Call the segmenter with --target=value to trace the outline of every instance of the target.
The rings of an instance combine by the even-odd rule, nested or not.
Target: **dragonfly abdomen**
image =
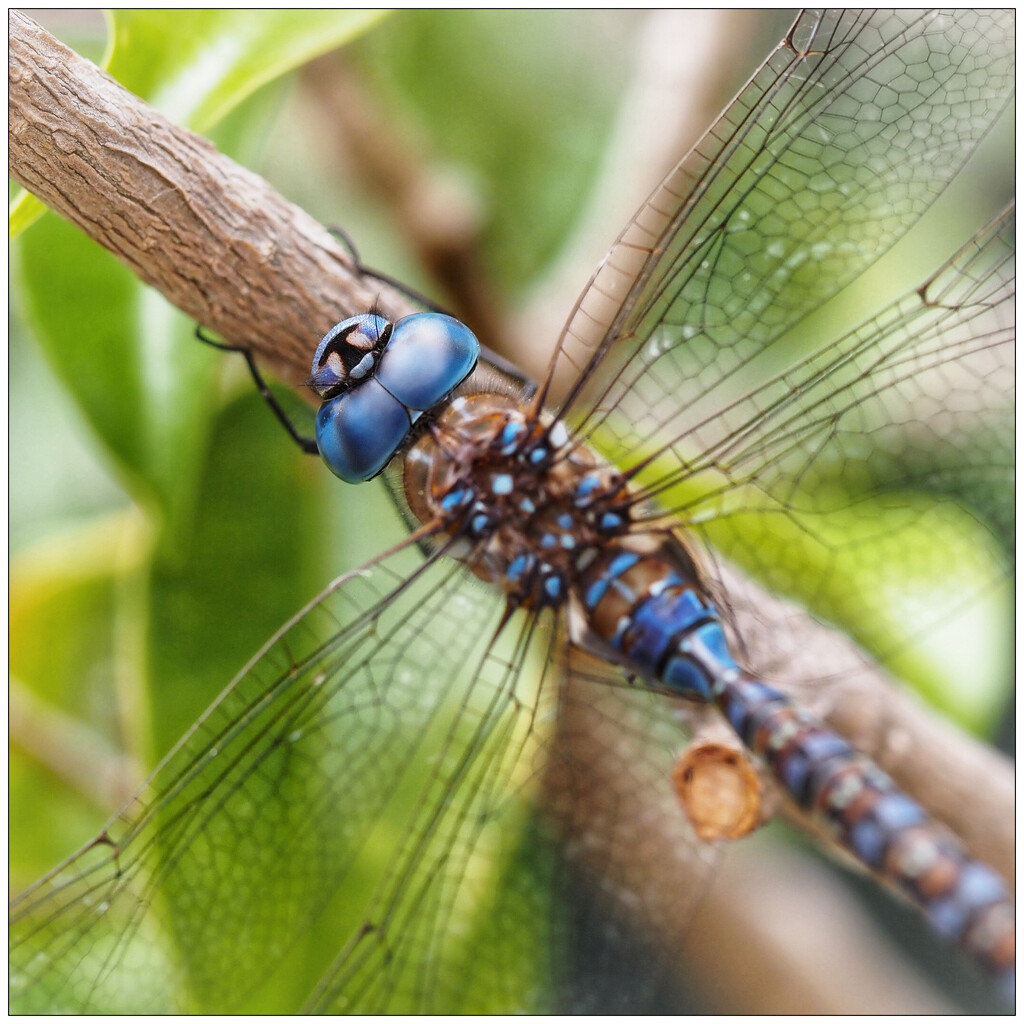
[[[721,680],[740,671],[728,651],[718,613],[696,583],[695,573],[685,559],[671,559],[669,551],[647,554],[623,545],[602,552],[586,569],[581,582],[580,594],[589,629],[629,668],[682,696],[707,702],[712,701]]]
[[[775,687],[747,673],[732,659],[717,611],[685,564],[664,550],[650,555],[623,547],[601,554],[586,570],[582,599],[590,631],[630,669],[647,682],[680,695],[716,703],[747,747],[762,758],[796,804],[824,825],[842,849],[921,908],[936,931],[970,951],[1012,988],[1014,960],[1014,911],[1006,883],[992,868],[972,858],[954,836],[938,824],[877,765]]]
[[[722,680],[716,691],[716,702],[745,744],[768,764],[776,778],[799,806],[824,824],[839,844],[866,867],[920,907],[937,932],[968,950],[999,976],[1007,989],[1013,990],[1015,953],[1014,905],[1004,879],[990,867],[974,859],[950,832],[928,817],[928,813],[871,760],[775,688],[747,674]]]

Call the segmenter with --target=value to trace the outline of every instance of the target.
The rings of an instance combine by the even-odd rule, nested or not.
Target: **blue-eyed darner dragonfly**
[[[15,964],[63,982],[87,943],[100,966],[100,986],[121,984],[109,964],[154,978],[153,985],[186,984],[173,955],[145,935],[161,915],[190,926],[185,943],[197,954],[186,970],[194,992],[224,1006],[247,984],[236,965],[247,949],[256,971],[279,950],[301,907],[285,902],[263,922],[240,922],[229,948],[211,942],[194,905],[208,905],[203,885],[229,867],[223,883],[321,902],[330,876],[350,867],[349,887],[362,868],[350,860],[368,828],[386,832],[395,812],[414,824],[378,882],[382,886],[316,993],[324,1006],[391,1008],[414,993],[439,1006],[452,997],[453,970],[470,970],[464,945],[484,942],[500,961],[537,936],[502,927],[523,913],[521,890],[479,912],[488,878],[504,871],[600,873],[612,906],[638,900],[639,880],[616,880],[613,854],[628,826],[615,799],[603,813],[609,834],[576,818],[596,789],[571,741],[574,703],[600,716],[593,734],[615,747],[609,729],[629,733],[631,711],[647,729],[655,700],[607,685],[622,674],[555,652],[559,632],[509,622],[499,647],[491,641],[506,603],[468,577],[458,564],[407,546],[369,564],[289,627],[157,775],[136,829],[94,848],[93,901],[85,902],[81,887],[44,889],[44,914],[71,898],[50,951]],[[825,162],[840,124],[857,120],[841,108],[881,68],[892,78],[892,58],[862,44],[875,29],[806,21],[743,96],[759,116],[722,143],[728,162],[703,153],[708,166],[683,188],[678,177],[630,227],[572,321],[558,357],[577,371],[567,397],[541,390],[559,416],[626,470],[639,468],[634,484],[723,548],[745,515],[777,513],[827,541],[827,516],[852,507],[836,486],[857,482],[857,494],[884,492],[884,471],[907,474],[916,448],[890,456],[879,479],[854,460],[858,443],[887,429],[871,407],[934,363],[962,362],[982,386],[987,410],[998,395],[999,368],[970,362],[974,341],[981,360],[1008,337],[977,317],[1008,295],[998,271],[1011,252],[1005,223],[963,254],[931,287],[826,352],[753,386],[743,378],[757,351],[873,257],[874,249],[829,246],[829,221],[876,202],[885,183],[913,176],[909,209],[889,197],[862,222],[896,234],[952,170],[1009,90],[1004,30],[996,24],[974,44],[988,61],[978,95],[951,128],[942,95],[907,103],[906,122],[850,142],[849,164]],[[772,632],[771,614],[731,582],[732,569],[716,559],[705,570],[740,645],[740,660],[763,658],[749,631]],[[571,834],[568,857],[524,853],[513,825],[543,773],[550,811]],[[976,32],[971,22],[907,19],[905,42],[886,21],[880,37],[899,54],[946,43],[949,32]],[[803,241],[749,250],[768,220],[796,214]],[[418,795],[376,788],[369,773],[386,757],[391,785],[403,771],[421,779]],[[655,260],[643,263],[661,229],[649,220],[659,210],[678,217]],[[584,325],[596,317],[592,303],[605,304],[619,321],[589,342]],[[124,885],[146,883],[136,870],[160,880],[159,894],[138,904]],[[528,693],[521,670],[540,653],[540,696]],[[422,664],[454,667],[437,692],[424,682]],[[798,299],[791,283],[811,253],[817,270]],[[786,189],[808,198],[821,219],[807,224],[799,204],[786,205]],[[945,408],[956,432],[980,412],[976,406]],[[442,611],[464,625],[459,636],[431,634]],[[855,173],[857,148],[879,161],[866,181]],[[733,308],[717,275],[736,267],[728,285],[746,290]],[[878,524],[878,507],[862,501],[861,525]],[[565,667],[586,695],[556,687]],[[622,769],[637,789],[653,784],[633,766]],[[629,499],[629,523],[644,523],[647,512]],[[694,398],[681,409],[679,388],[691,380]],[[271,831],[256,830],[271,811],[282,816]],[[508,1005],[528,1003],[532,994],[518,989]],[[476,954],[473,971],[499,970]],[[899,518],[885,527],[905,543]],[[635,270],[642,272],[638,293],[628,283]],[[941,416],[926,429],[945,434]],[[564,702],[554,725],[553,699]]]

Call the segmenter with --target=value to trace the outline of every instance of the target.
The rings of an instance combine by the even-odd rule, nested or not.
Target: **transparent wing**
[[[160,766],[141,793],[96,841],[15,902],[11,927],[12,1004],[25,1012],[204,1012],[308,1008],[352,1012],[501,1011],[553,1008],[571,1000],[564,957],[574,926],[554,879],[565,876],[562,842],[541,799],[557,710],[559,672],[551,633],[532,619],[503,626],[504,600],[448,558],[425,560],[411,544],[346,577],[281,631]],[[694,869],[680,878],[675,903],[686,900],[709,862],[692,838],[676,854]],[[685,741],[677,728],[663,724],[649,732],[650,747],[669,760]],[[615,959],[618,944],[606,937],[591,962],[592,971]],[[665,719],[656,697],[644,695],[647,719]]]
[[[1012,513],[1013,317],[1013,219],[1007,214],[950,262],[928,285],[842,338],[800,335],[799,323],[880,257],[943,189],[984,135],[1013,92],[1012,15],[995,12],[826,11],[801,13],[790,33],[718,122],[633,219],[585,291],[561,339],[547,389],[579,434],[640,481],[646,495],[767,586],[841,625],[881,657],[899,651],[1007,573],[986,528],[1007,532]]]
[[[577,893],[573,932],[577,963],[587,965],[570,980],[572,1012],[668,1012],[674,986],[679,986],[681,955],[693,911],[711,881],[722,850],[721,844],[696,842],[670,780],[677,761],[687,748],[691,737],[679,724],[700,713],[636,687],[626,687],[614,670],[570,648],[561,692],[556,737],[545,771],[544,816],[561,840],[558,864],[561,889]],[[653,1004],[645,1001],[656,993],[665,1001]]]
[[[473,727],[490,725],[496,693],[477,695],[505,677],[486,660],[501,601],[485,592],[468,596],[460,567],[453,563],[418,564],[415,552],[406,549],[354,575],[287,627],[206,714],[156,772],[143,792],[94,845],[21,899],[14,910],[12,967],[15,993],[26,1009],[127,1008],[152,1012],[238,1007],[310,925],[342,878],[355,876],[366,897],[374,867],[396,856],[385,822],[399,822],[441,786],[459,758],[470,758]],[[441,633],[427,628],[445,610],[461,619],[461,628]],[[469,720],[468,739],[452,723]]]
[[[650,439],[650,463],[637,463],[644,494],[694,527],[706,540],[781,594],[799,597],[827,619],[845,621],[862,642],[882,656],[937,626],[955,608],[975,599],[1008,571],[1008,561],[996,555],[989,531],[1011,544],[1014,465],[1014,212],[1011,208],[986,228],[927,282],[848,334],[783,373],[771,377],[704,420],[693,434],[658,447],[657,435]],[[905,595],[898,625],[892,616],[845,618],[844,606],[891,602]],[[949,599],[908,607],[912,591],[945,590]],[[621,411],[634,407],[629,395]]]
[[[990,11],[928,12],[831,11],[802,13],[785,39],[722,116],[628,225],[581,297],[561,338],[542,397],[555,397],[585,439],[599,431],[602,448],[618,464],[657,432],[683,438],[701,421],[689,403],[697,395],[712,409],[728,405],[746,365],[874,262],[909,228],[961,167],[1012,94],[1014,67],[1013,14]],[[647,411],[638,420],[608,420],[627,392]]]
[[[567,665],[560,636],[543,642],[544,685],[553,702],[530,717],[546,716],[553,732],[542,746],[533,735],[520,767],[537,786],[529,812],[494,793],[497,779],[507,795],[508,781],[483,761],[473,767],[474,778],[447,793],[444,802],[459,805],[458,828],[477,830],[472,877],[463,859],[449,854],[433,863],[430,873],[396,872],[393,879],[409,909],[344,949],[309,1005],[318,1012],[392,1012],[403,1003],[399,993],[412,975],[419,998],[407,1004],[428,1012],[472,1013],[511,1008],[533,1012],[642,1011],[667,980],[663,941],[670,925],[679,938],[718,861],[719,849],[697,840],[673,796],[670,769],[689,739],[663,697],[623,686],[621,676],[608,666],[582,678]],[[439,959],[437,935],[459,934],[463,959],[445,964]],[[481,872],[482,850],[504,849],[499,872]],[[474,932],[460,928],[467,904],[484,906]],[[623,963],[634,965],[627,981],[622,975]],[[661,884],[641,884],[653,872]]]

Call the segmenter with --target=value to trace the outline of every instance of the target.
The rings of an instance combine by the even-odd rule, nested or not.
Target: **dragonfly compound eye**
[[[348,483],[363,482],[378,474],[399,450],[419,416],[444,402],[472,371],[479,356],[479,344],[475,336],[458,321],[441,313],[412,314],[392,325],[376,313],[346,319],[325,336],[314,358],[311,384],[326,398],[316,417],[316,440],[322,457],[332,472]],[[346,366],[347,374],[343,378],[339,366]]]
[[[314,355],[309,385],[322,399],[329,399],[373,376],[381,355],[392,334],[392,324],[377,313],[351,317],[337,324],[323,337]]]

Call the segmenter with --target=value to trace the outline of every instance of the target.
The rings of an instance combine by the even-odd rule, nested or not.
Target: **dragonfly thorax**
[[[651,529],[629,513],[637,499],[619,473],[588,448],[571,441],[563,425],[550,418],[532,419],[514,397],[484,391],[454,399],[406,456],[404,484],[409,507],[424,524],[438,524],[448,543],[447,553],[464,561],[478,577],[503,589],[514,607],[565,607],[574,642],[656,685],[702,701],[712,700],[716,677],[735,671],[715,608],[704,596],[697,567],[681,538],[670,531]]]
[[[479,577],[504,589],[514,604],[530,607],[556,606],[565,602],[595,550],[630,532],[630,495],[619,474],[587,448],[571,441],[564,425],[550,418],[532,419],[516,398],[488,391],[456,398],[406,455],[403,487],[412,512],[424,523],[440,522],[452,545],[449,553],[465,561]]]

